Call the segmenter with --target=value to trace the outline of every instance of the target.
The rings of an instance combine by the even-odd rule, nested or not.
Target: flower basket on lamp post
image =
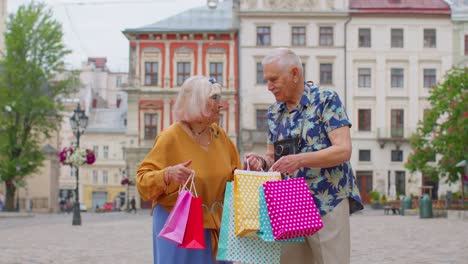
[[[130,208],[129,207],[129,186],[134,185],[134,183],[127,177],[126,177],[121,180],[121,185],[126,185],[126,197],[127,195],[126,204],[127,210],[128,212]]]
[[[96,159],[95,153],[89,149],[84,149],[80,148],[80,138],[84,133],[87,127],[88,123],[88,118],[85,113],[85,111],[80,108],[80,104],[78,102],[77,107],[73,112],[73,114],[70,118],[70,123],[73,133],[76,137],[76,143],[75,147],[65,147],[59,154],[60,162],[64,165],[68,165],[74,168],[75,178],[76,176],[75,197],[75,202],[73,212],[73,216],[72,225],[81,225],[81,219],[79,201],[79,166],[87,164],[93,164]]]

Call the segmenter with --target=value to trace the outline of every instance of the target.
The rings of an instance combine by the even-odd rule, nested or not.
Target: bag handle
[[[186,190],[194,194],[195,197],[199,197],[198,196],[194,180],[195,175],[195,171],[192,170],[192,172],[187,179],[183,185],[179,185],[179,194],[181,190]],[[187,185],[190,184],[190,186]]]
[[[247,166],[247,171],[252,171],[250,169],[250,165],[249,165],[251,158],[249,158],[245,157],[246,162]],[[261,171],[264,172],[263,168],[260,168]]]

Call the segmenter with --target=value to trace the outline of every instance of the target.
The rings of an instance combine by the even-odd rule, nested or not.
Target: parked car
[[[114,210],[114,206],[112,202],[106,202],[103,206],[102,211],[109,212]]]
[[[87,205],[83,203],[80,203],[80,211],[83,212],[87,212]]]

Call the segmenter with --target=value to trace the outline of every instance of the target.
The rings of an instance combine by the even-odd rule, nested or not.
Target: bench
[[[390,214],[390,211],[392,211],[392,214],[395,215],[399,215],[400,213],[400,207],[398,203],[388,203],[390,204],[385,204],[383,207],[385,216]]]

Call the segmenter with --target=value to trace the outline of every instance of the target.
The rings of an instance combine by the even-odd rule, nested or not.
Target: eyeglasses
[[[219,103],[221,99],[221,95],[218,95],[216,94],[212,96],[209,98],[215,102],[215,103]]]

